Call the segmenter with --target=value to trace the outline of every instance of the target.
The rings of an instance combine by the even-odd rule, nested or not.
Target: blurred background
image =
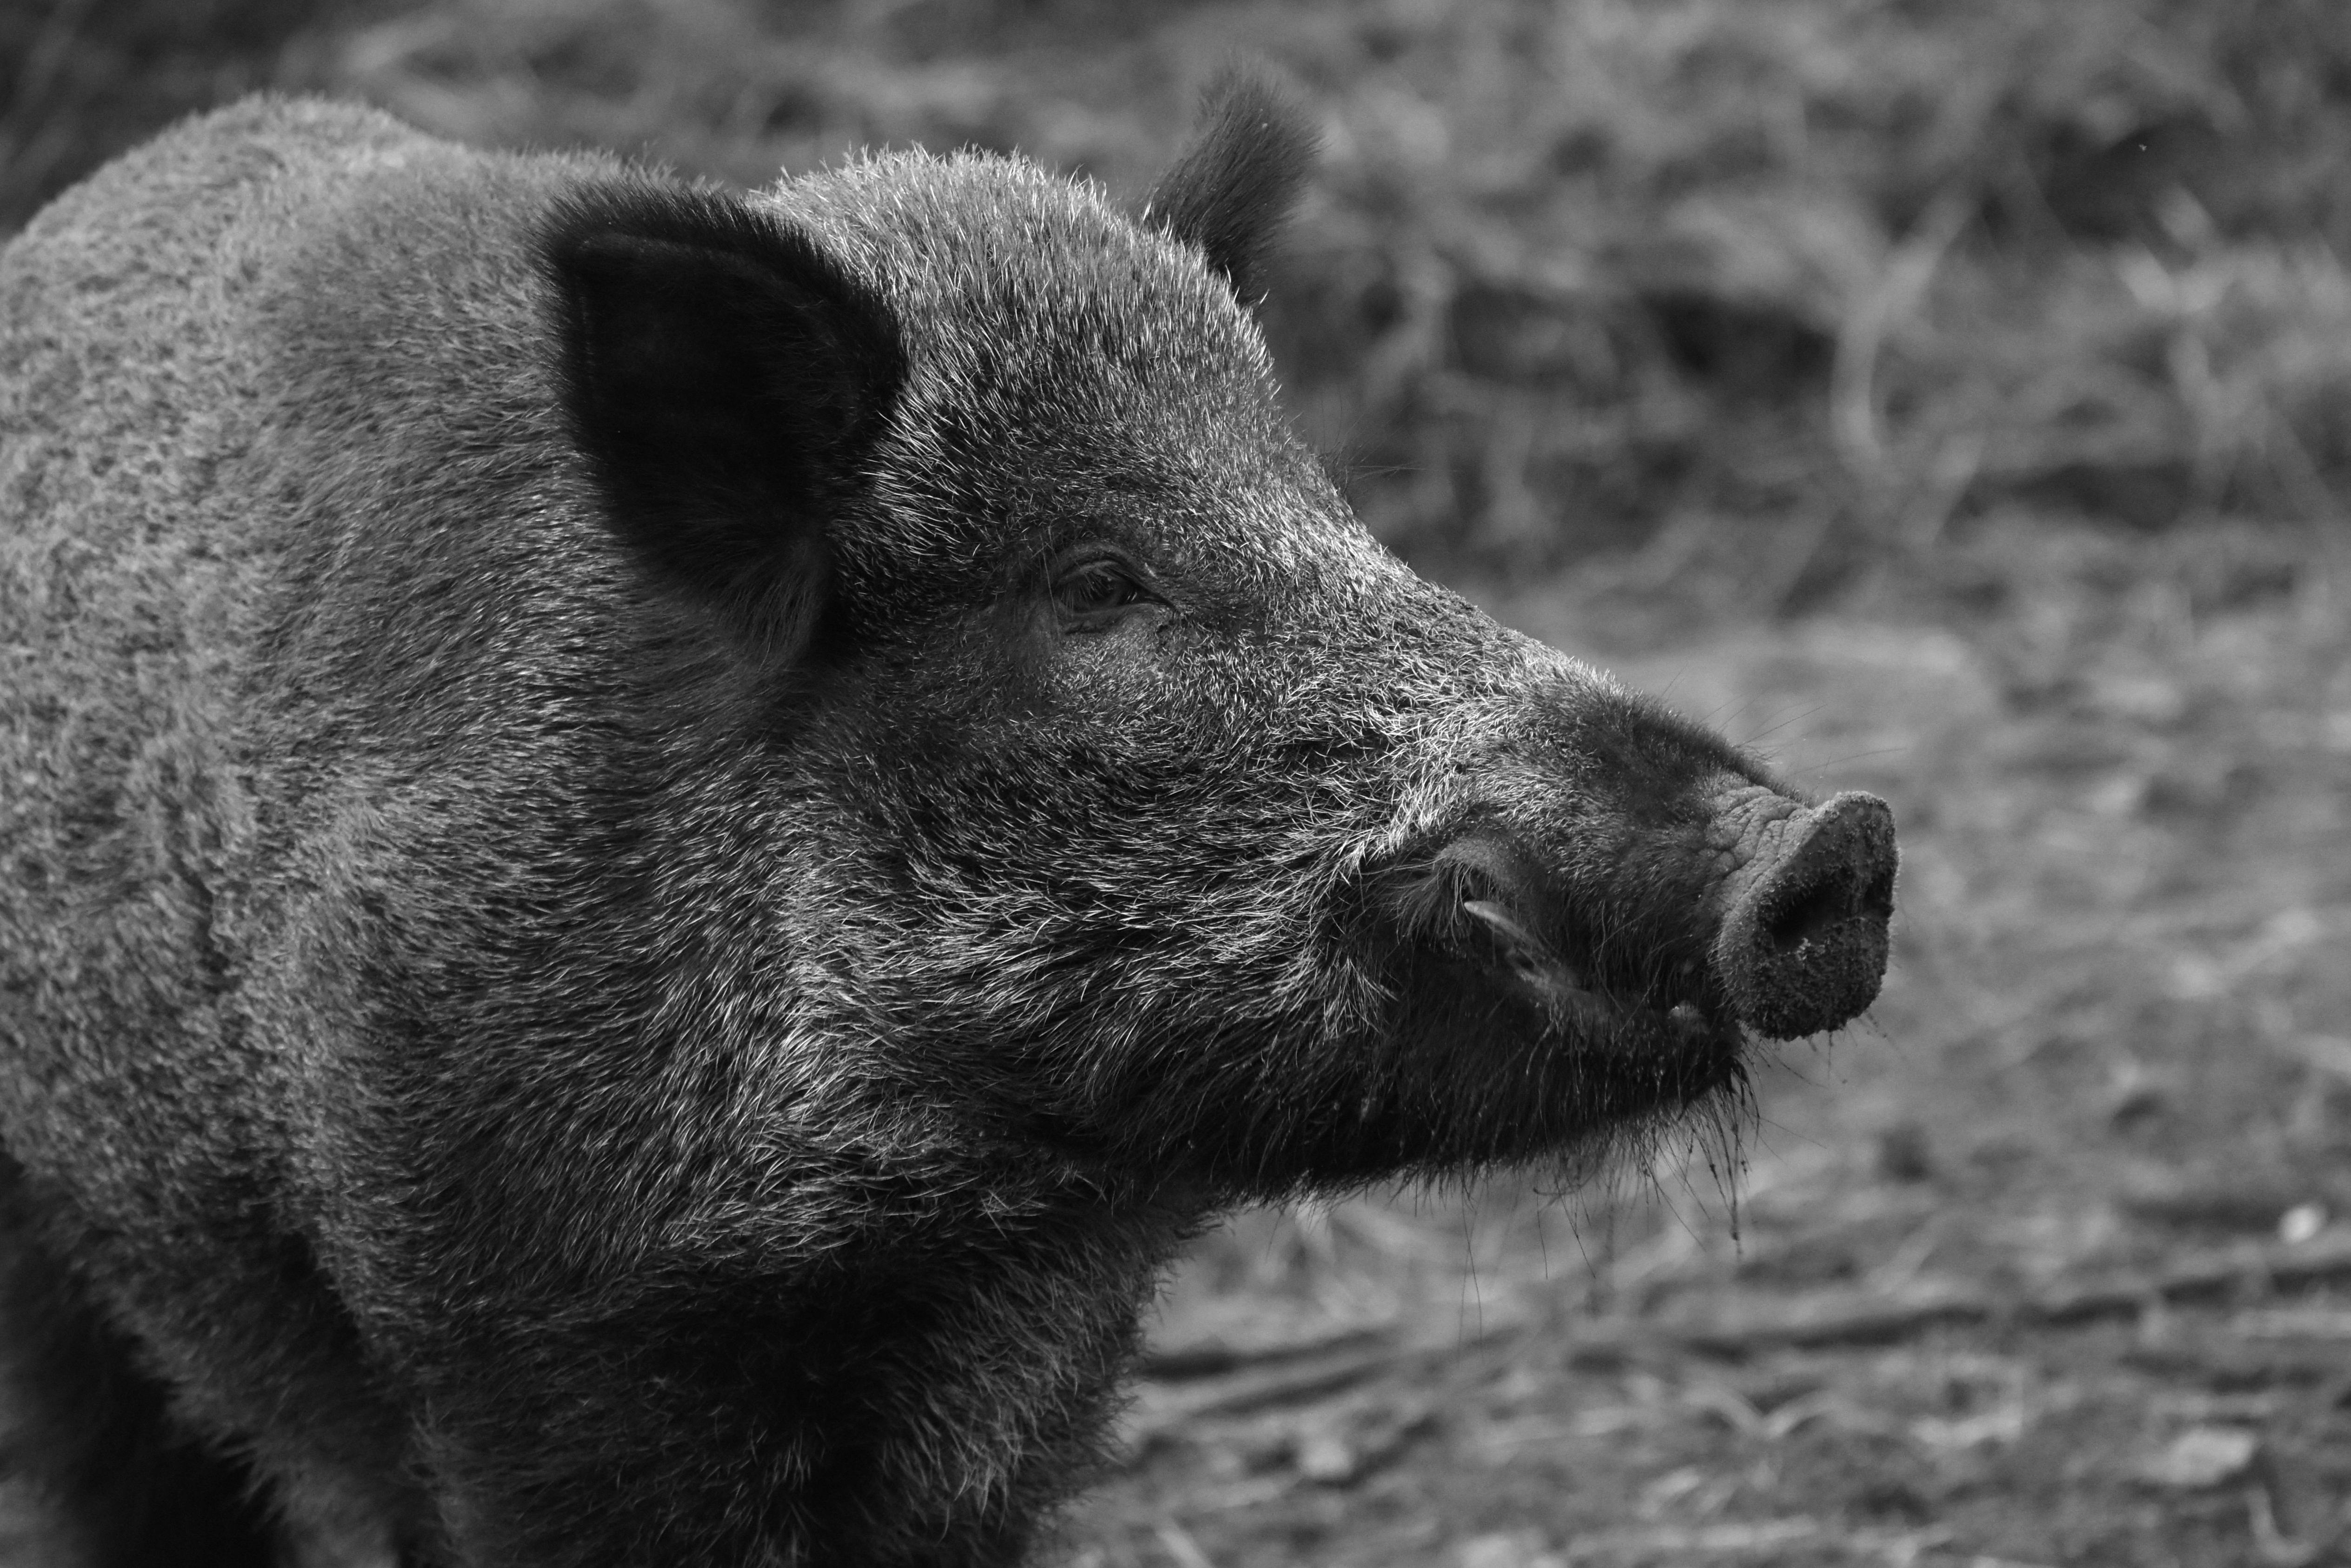
[[[1705,1128],[1575,1194],[1497,1182],[1240,1217],[1172,1279],[1117,1472],[1072,1518],[1052,1558],[1077,1565],[1730,1563],[2308,1564],[2351,1562],[2350,583],[2345,573],[2351,434],[2351,15],[2341,0],[1301,0],[1245,5],[1155,0],[10,0],[0,7],[0,235],[92,166],[181,115],[259,88],[343,93],[486,146],[598,144],[752,184],[883,144],[1015,150],[1137,199],[1182,139],[1199,88],[1231,58],[1262,61],[1320,124],[1324,155],[1263,311],[1296,419],[1340,463],[1366,522],[1406,558],[1541,637],[1603,661],[1818,789],[1867,788],[1894,801],[1906,852],[1894,972],[1868,1020],[1764,1067],[1751,1121]]]

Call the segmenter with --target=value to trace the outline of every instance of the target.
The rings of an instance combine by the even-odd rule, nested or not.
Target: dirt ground
[[[2351,753],[2351,654],[2338,561],[2295,540],[2246,530],[2164,540],[2018,515],[1954,549],[1944,590],[1891,589],[1836,617],[1745,628],[1611,660],[1630,679],[1760,745],[1806,786],[1876,789],[1895,804],[1904,851],[1896,958],[1883,998],[1863,1024],[1761,1074],[1760,1114],[1730,1159],[1707,1136],[1591,1195],[1398,1198],[1247,1220],[1205,1247],[1171,1290],[1122,1470],[1071,1524],[1067,1564],[1456,1563],[1464,1568],[1588,1563],[2314,1564],[2351,1559],[2351,1039],[2346,1039],[2345,756]],[[1573,597],[1535,592],[1497,605],[1528,630],[1581,650]]]

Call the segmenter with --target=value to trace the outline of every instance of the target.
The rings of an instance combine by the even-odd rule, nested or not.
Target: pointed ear
[[[1262,264],[1312,163],[1317,140],[1299,112],[1262,79],[1237,69],[1221,76],[1203,97],[1203,126],[1190,148],[1159,181],[1145,209],[1144,221],[1175,237],[1200,246],[1212,267],[1226,277],[1241,300],[1252,304],[1263,294]]]
[[[732,193],[643,181],[601,188],[568,198],[541,232],[541,256],[556,287],[560,398],[611,527],[654,578],[707,606],[764,657],[789,661],[805,649],[828,600],[830,519],[854,492],[904,376],[896,324],[878,298],[841,270],[810,237]]]

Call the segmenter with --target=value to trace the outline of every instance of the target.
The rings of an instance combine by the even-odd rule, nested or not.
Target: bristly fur
[[[252,1568],[269,1560],[276,1541],[269,1511],[249,1464],[204,1444],[169,1417],[170,1390],[139,1366],[136,1349],[90,1307],[66,1264],[50,1256],[40,1237],[39,1209],[15,1163],[0,1155],[0,1386],[8,1399],[13,1422],[0,1450],[0,1475],[39,1475],[81,1503],[72,1521],[82,1537],[72,1544],[101,1563],[168,1562],[192,1568]]]
[[[1283,422],[1249,298],[1264,237],[1298,175],[1303,132],[1241,86],[1141,224],[1092,186],[998,156],[881,155],[747,193],[683,185],[599,156],[472,152],[362,109],[260,99],[187,124],[70,191],[0,252],[0,952],[1,1333],[39,1364],[19,1390],[57,1441],[28,1456],[117,1568],[177,1561],[125,1509],[256,1553],[259,1531],[364,1544],[413,1568],[1012,1565],[1101,1455],[1150,1291],[1184,1242],[1235,1202],[1602,1154],[1738,1100],[1746,1045],[1717,939],[1768,893],[1833,947],[1844,885],[1782,885],[1781,843],[1808,810],[1750,758],[1417,578],[1373,540]],[[1842,876],[1891,877],[1890,844],[1818,859]],[[1773,998],[1804,1022],[1806,960],[1777,956]],[[1531,996],[1510,967],[1536,952],[1573,981]]]
[[[1155,188],[1146,208],[1146,220],[1171,235],[1200,247],[1212,267],[1229,281],[1238,299],[1254,304],[1264,291],[1263,264],[1314,162],[1317,138],[1297,110],[1263,79],[1236,68],[1218,78],[1203,97],[1205,130]]]

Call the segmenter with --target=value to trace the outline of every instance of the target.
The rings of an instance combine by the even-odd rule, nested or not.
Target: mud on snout
[[[1897,856],[1891,811],[1876,796],[1847,791],[1814,806],[1743,779],[1726,776],[1708,794],[1700,820],[1577,856],[1545,852],[1540,837],[1489,820],[1463,828],[1388,868],[1377,885],[1394,929],[1422,969],[1441,972],[1463,1026],[1517,1033],[1542,1061],[1566,1068],[1544,1077],[1573,1084],[1586,1124],[1678,1110],[1734,1080],[1751,1036],[1783,1041],[1837,1029],[1875,1001],[1886,965]]]

